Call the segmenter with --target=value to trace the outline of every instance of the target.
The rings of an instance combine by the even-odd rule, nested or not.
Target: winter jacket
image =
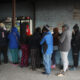
[[[2,28],[0,28],[0,47],[5,46],[9,45],[8,44],[8,32],[6,31]]]
[[[59,33],[55,33],[54,32],[53,37],[54,43],[53,41],[54,45],[54,46],[58,46],[59,44],[59,40],[60,34]]]
[[[45,34],[40,43],[42,46],[42,53],[45,54],[52,54],[53,52],[53,37],[51,33],[52,32],[47,32],[46,34],[44,33]]]
[[[69,27],[67,27],[60,37],[59,42],[59,50],[61,51],[65,51],[63,52],[68,51],[69,51],[71,47],[71,43],[72,33]]]
[[[40,48],[40,46],[41,34],[39,32],[35,32],[30,38],[29,40],[30,46],[31,49]]]
[[[76,53],[79,52],[80,46],[80,32],[78,31],[76,32],[74,33],[76,34],[72,34],[72,38],[71,43],[72,51]]]
[[[8,36],[9,42],[9,47],[10,49],[14,49],[19,47],[19,36],[20,38],[18,31],[16,27],[13,27],[11,31]]]

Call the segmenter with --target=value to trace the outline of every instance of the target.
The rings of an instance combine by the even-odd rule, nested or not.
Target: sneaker
[[[42,72],[42,74],[46,75],[50,75],[50,73]]]
[[[56,76],[61,77],[65,76],[63,75],[65,74],[60,73]]]
[[[51,69],[55,69],[56,67],[56,65],[52,65],[51,68]]]
[[[63,77],[65,72],[63,71],[62,71],[56,75],[59,77]]]

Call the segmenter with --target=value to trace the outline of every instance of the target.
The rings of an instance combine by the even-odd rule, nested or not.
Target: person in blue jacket
[[[9,48],[12,56],[12,60],[13,64],[17,64],[18,62],[18,54],[19,42],[19,36],[20,38],[18,31],[16,27],[12,27],[12,29],[8,36],[9,42]]]
[[[40,43],[42,45],[42,49],[43,59],[43,63],[45,68],[45,72],[41,72],[44,74],[48,74],[49,75],[51,71],[51,59],[53,51],[53,37],[50,31],[49,30],[49,26],[47,24],[45,27],[44,25],[42,32],[43,30],[43,37]]]

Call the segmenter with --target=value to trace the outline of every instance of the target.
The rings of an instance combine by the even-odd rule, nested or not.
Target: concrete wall
[[[71,27],[76,23],[78,23],[80,26],[80,20],[74,20],[73,17],[73,12],[74,8],[73,1],[69,2],[71,1],[63,1],[59,2],[61,1],[55,2],[51,1],[53,2],[49,1],[51,2],[47,1],[42,1],[44,2],[37,2],[36,5],[36,26],[42,26],[46,24],[50,24],[48,25],[55,27],[60,25],[58,24],[65,24],[63,23],[69,24],[70,28]]]
[[[48,25],[55,27],[60,25],[58,24],[62,24],[64,23],[68,24],[72,27],[75,23],[78,23],[80,26],[80,20],[74,20],[73,17],[73,12],[74,8],[73,1],[69,2],[71,1],[66,1],[68,2],[64,1],[63,2],[61,1],[62,2],[59,1],[55,2],[57,1],[53,2],[55,1],[48,1],[42,0],[44,1],[37,1],[36,4],[36,27],[38,26],[42,26],[46,24],[50,24]],[[30,16],[33,20],[33,8],[31,3],[30,2],[26,2],[27,1],[23,2],[18,2],[16,5],[16,16]],[[12,3],[9,3],[5,4],[7,3],[3,3],[1,4],[0,2],[0,17],[7,17],[7,16],[11,17],[12,15]]]

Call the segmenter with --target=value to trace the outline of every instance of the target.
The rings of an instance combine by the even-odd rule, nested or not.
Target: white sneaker
[[[56,75],[59,77],[63,77],[65,72],[63,71],[62,71]]]

